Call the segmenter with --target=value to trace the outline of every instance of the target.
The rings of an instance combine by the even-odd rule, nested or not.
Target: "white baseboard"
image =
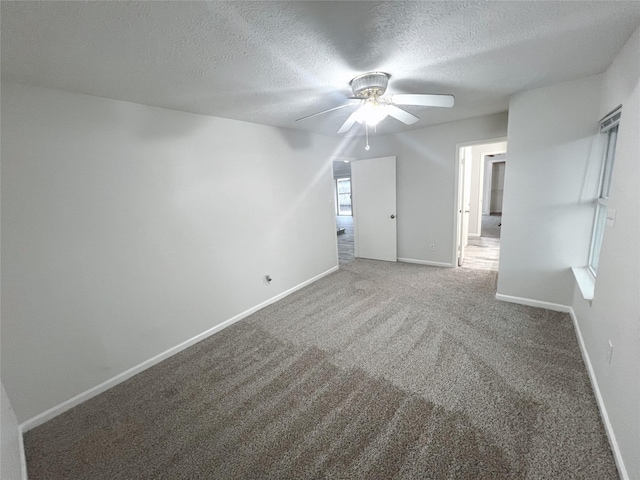
[[[496,294],[495,297],[497,300],[529,306],[567,313],[570,313],[572,307],[565,305],[548,302],[512,296],[500,294]]]
[[[569,313],[573,322],[583,360],[587,369],[592,388],[594,392],[606,432],[621,479],[626,480],[630,478],[626,470],[622,456],[607,412],[590,358],[585,345],[576,314],[572,307],[569,307]]]
[[[330,269],[275,296],[187,340],[95,386],[23,422],[20,426],[22,432],[26,432],[40,425],[85,401],[90,399],[124,381],[197,343],[265,307],[316,281],[325,276],[339,269],[337,265]]]
[[[429,261],[421,260],[406,258],[398,258],[397,260],[401,262],[425,265],[441,267],[447,267],[452,268],[453,264],[449,263],[445,263]]]

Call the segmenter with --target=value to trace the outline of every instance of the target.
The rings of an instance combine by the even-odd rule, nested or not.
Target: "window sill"
[[[584,299],[589,301],[593,300],[595,287],[595,278],[591,272],[587,267],[572,267],[572,271],[582,295]]]

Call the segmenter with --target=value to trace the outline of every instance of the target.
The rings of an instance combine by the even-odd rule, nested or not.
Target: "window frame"
[[[621,116],[621,105],[615,109],[604,117],[600,122],[600,135],[607,135],[604,144],[604,148],[598,186],[598,196],[595,202],[595,208],[590,247],[587,267],[594,278],[596,277],[607,218],[612,175],[614,166],[616,145],[617,141],[619,124]]]
[[[335,181],[336,189],[335,187],[336,195],[336,215],[341,216],[352,216],[353,214],[352,193],[352,189],[351,178],[352,177],[348,176],[335,177]],[[349,208],[350,214],[345,214],[341,213],[340,206],[340,196],[341,194],[340,189],[340,185],[341,181],[344,182],[348,179],[349,189],[349,193],[348,193],[350,200]]]

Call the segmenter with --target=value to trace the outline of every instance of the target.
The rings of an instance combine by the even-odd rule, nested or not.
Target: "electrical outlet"
[[[612,359],[613,346],[611,340],[608,341],[607,356],[607,360],[608,364],[610,364]]]
[[[430,251],[434,251],[435,250],[435,246],[434,244],[430,244],[429,249]]]

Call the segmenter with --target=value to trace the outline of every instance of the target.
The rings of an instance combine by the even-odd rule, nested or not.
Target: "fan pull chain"
[[[369,142],[368,139],[368,125],[365,121],[366,142],[365,149],[366,150],[368,151],[370,148]]]

